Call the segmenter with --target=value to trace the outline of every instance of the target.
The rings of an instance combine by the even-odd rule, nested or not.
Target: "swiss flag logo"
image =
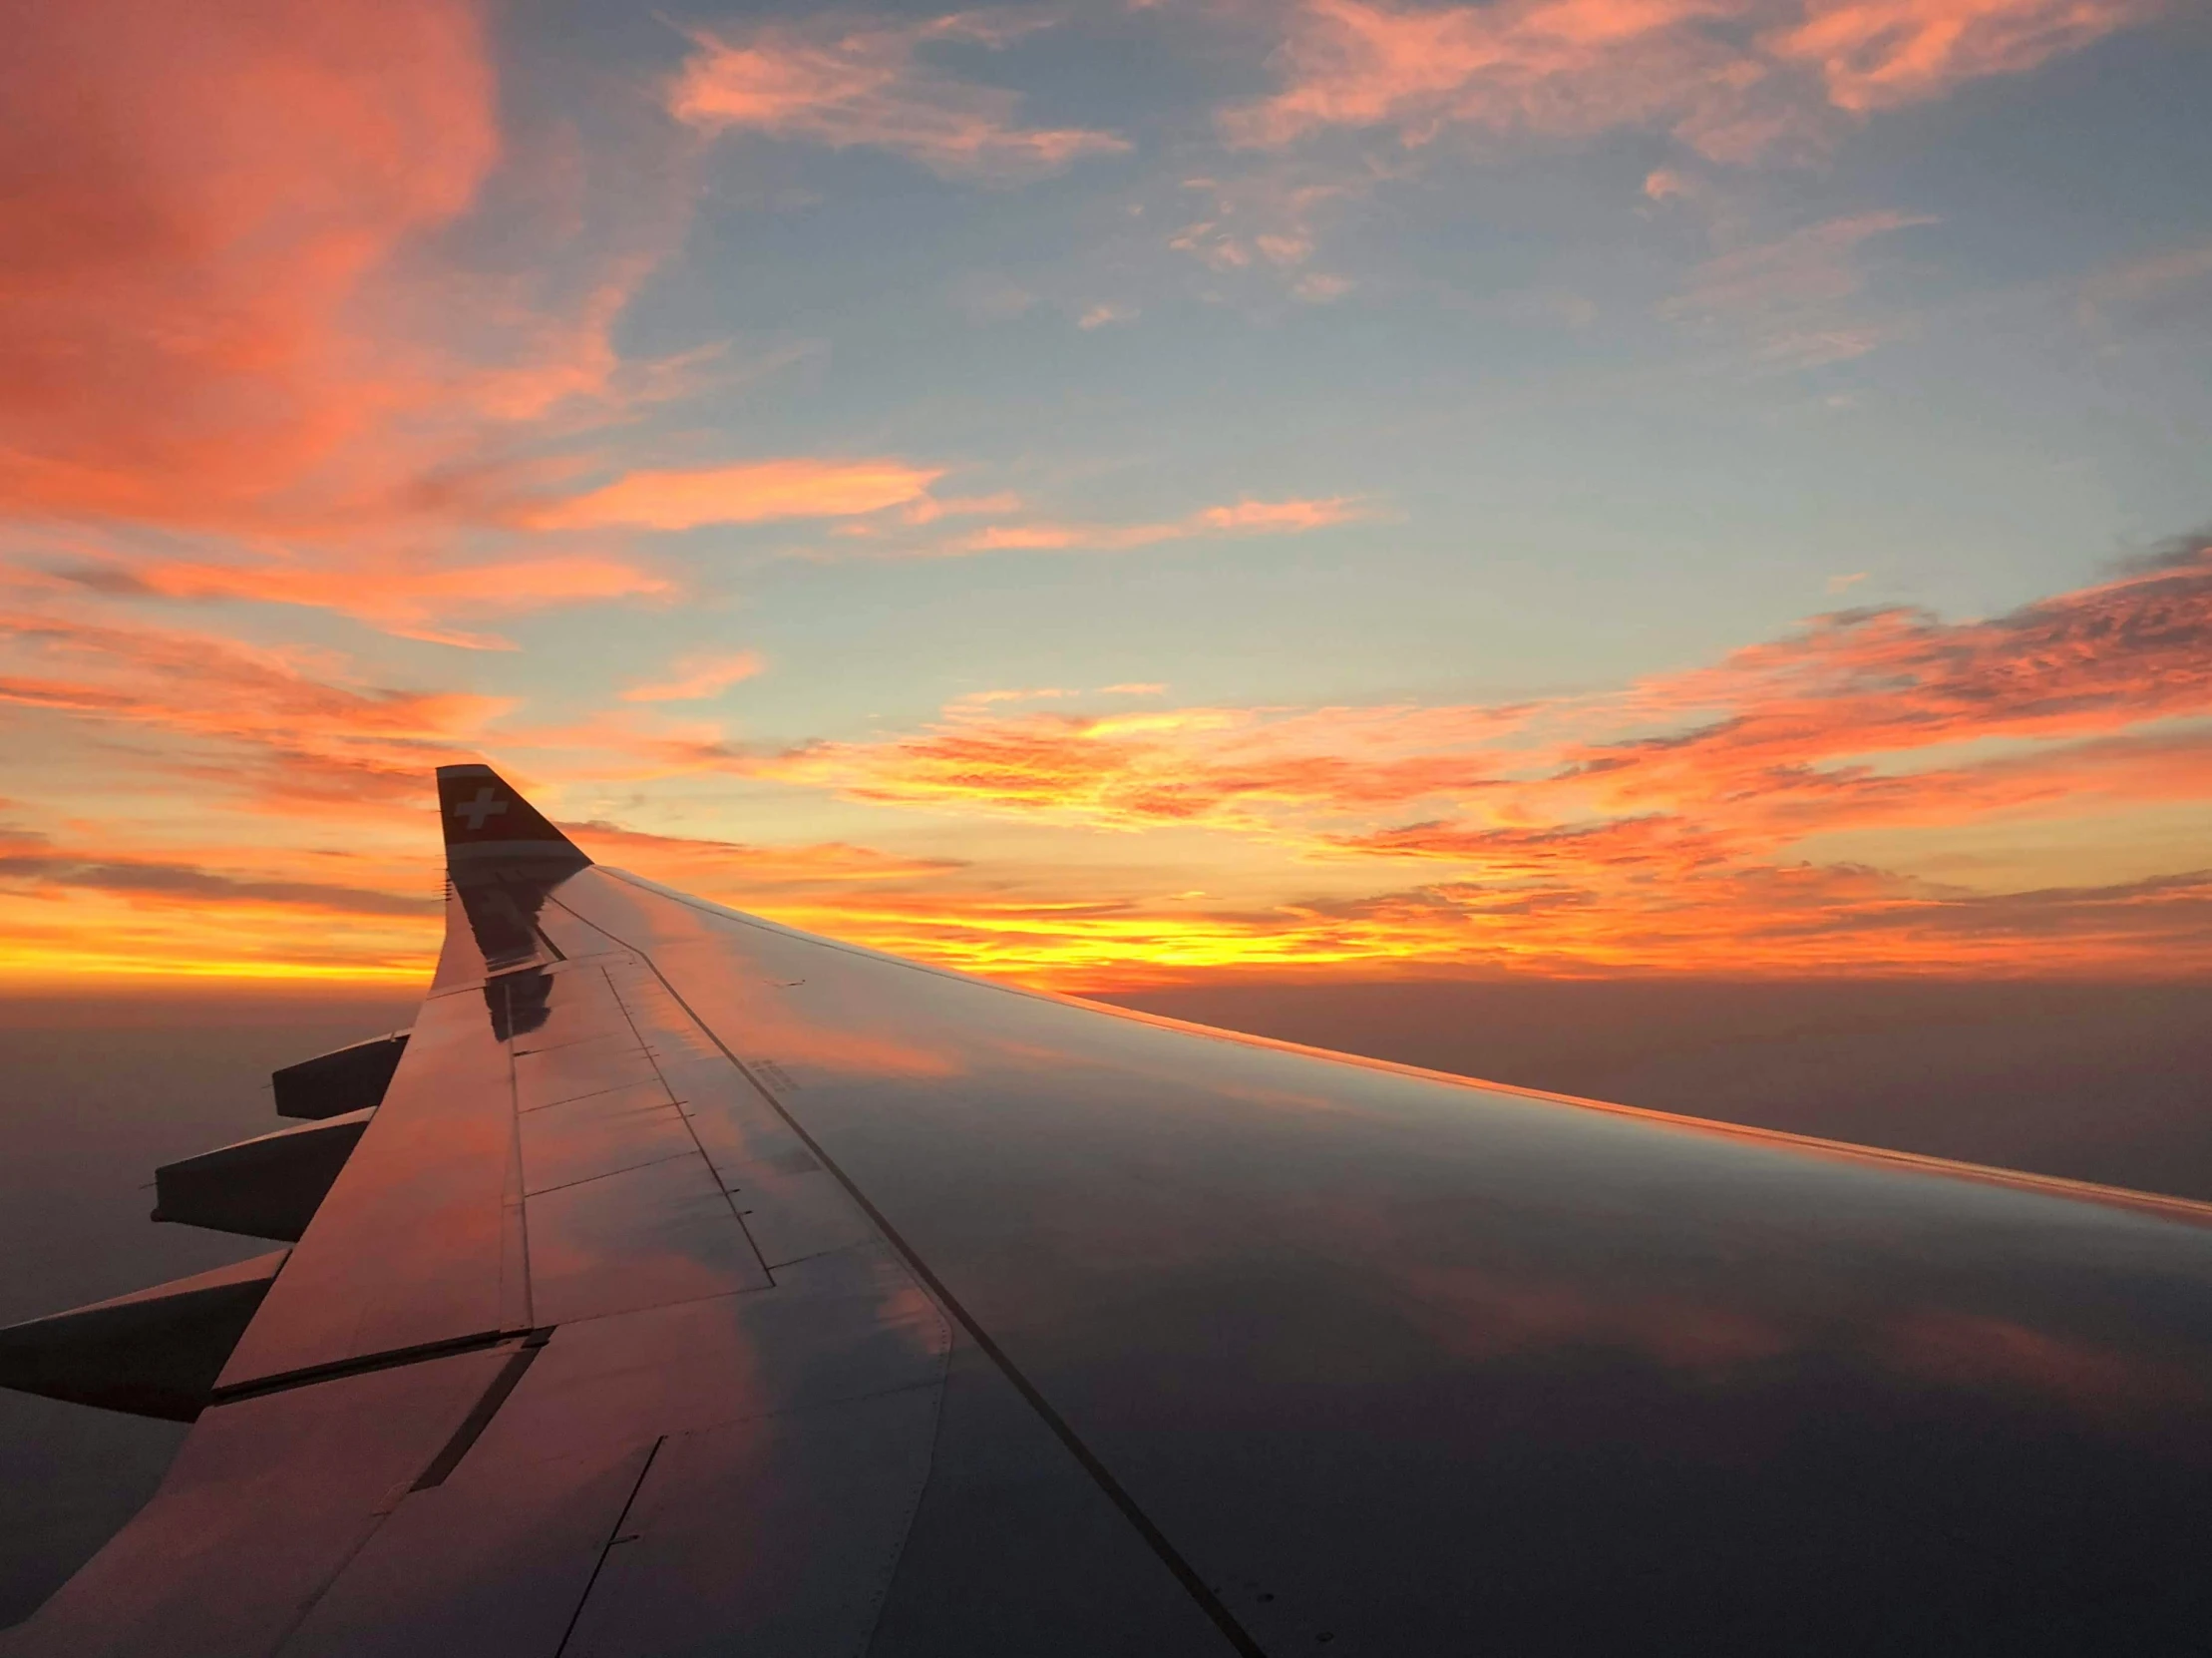
[[[545,843],[572,851],[566,837],[491,768],[477,763],[439,768],[438,789],[444,836],[449,847],[491,843]]]

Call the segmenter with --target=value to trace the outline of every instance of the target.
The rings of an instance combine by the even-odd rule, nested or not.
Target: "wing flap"
[[[568,1324],[553,1330],[498,1409],[438,1483],[407,1488],[279,1651],[286,1658],[458,1652],[575,1658],[581,1653],[724,1651],[732,1628],[746,1630],[748,1653],[853,1651],[866,1636],[873,1591],[892,1575],[929,1462],[947,1342],[945,1325],[887,1251],[810,1264],[769,1293],[725,1295]],[[822,1645],[778,1645],[775,1631],[838,1637]]]
[[[379,1527],[279,1650],[281,1658],[417,1658],[426,1654],[525,1654],[550,1658],[558,1651],[656,1448],[648,1444],[597,1445],[571,1454],[465,1459],[462,1469],[438,1487],[411,1491]]]
[[[562,1658],[664,1658],[729,1650],[735,1629],[749,1658],[805,1658],[865,1651],[926,1477],[938,1402],[932,1390],[884,1393],[782,1417],[741,1421],[673,1437],[663,1445],[585,1601]]]
[[[507,1353],[491,1349],[344,1377],[215,1406],[202,1414],[154,1500],[18,1632],[22,1650],[91,1658],[230,1658],[273,1652],[460,1428],[507,1361]]]

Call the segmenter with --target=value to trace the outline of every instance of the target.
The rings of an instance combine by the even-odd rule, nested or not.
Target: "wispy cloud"
[[[2083,48],[2112,33],[2146,21],[2165,10],[2164,0],[1810,0],[1800,21],[1777,26],[1762,42],[1775,59],[1816,69],[1831,103],[1839,110],[1860,113],[1938,98],[1966,81],[2029,72],[2050,59]]]
[[[1479,747],[1483,733],[1503,733],[1520,715],[1471,707],[1399,707],[1282,710],[1197,707],[1107,715],[1060,713],[995,714],[978,699],[950,707],[944,722],[924,732],[868,743],[819,743],[748,763],[746,769],[785,780],[831,786],[864,800],[1051,814],[1104,827],[1131,829],[1174,822],[1261,829],[1270,807],[1314,808],[1329,812],[1396,807],[1412,800],[1453,798],[1484,788],[1497,773],[1501,756]]]
[[[1938,98],[1969,80],[2022,73],[2158,14],[2161,0],[1500,0],[1496,4],[1411,7],[1352,0],[1302,0],[1288,12],[1275,93],[1223,113],[1222,129],[1233,145],[1277,149],[1331,130],[1380,130],[1416,147],[1452,134],[1579,140],[1622,129],[1664,130],[1710,160],[1739,163],[1817,145],[1838,126],[1884,108]]]
[[[1856,304],[1868,283],[1861,250],[1870,240],[1936,221],[1930,217],[1893,211],[1876,211],[1833,218],[1802,227],[1778,239],[1728,250],[1695,267],[1684,290],[1661,304],[1659,314],[1699,330],[1745,339],[1758,362],[1777,368],[1809,368],[1861,356],[1902,335],[1904,322]]]
[[[931,60],[930,49],[951,43],[998,48],[1050,24],[1042,16],[961,12],[919,23],[876,20],[763,25],[744,32],[701,31],[694,36],[697,49],[668,92],[668,108],[677,119],[708,132],[741,131],[837,149],[868,148],[899,155],[942,177],[1010,183],[1054,173],[1082,158],[1122,153],[1131,147],[1121,136],[1096,129],[1023,125],[1019,94],[960,79]]]
[[[709,524],[745,524],[790,519],[858,516],[921,500],[943,469],[919,467],[897,460],[776,459],[701,469],[633,472],[597,490],[528,510],[527,522],[539,529],[593,529],[619,526],[678,532]]]
[[[1034,520],[995,525],[912,551],[911,556],[955,556],[1003,552],[1105,552],[1126,551],[1177,541],[1212,537],[1298,534],[1340,525],[1368,516],[1368,511],[1356,497],[1342,496],[1275,501],[1249,500],[1201,509],[1180,519],[1125,525]]]
[[[473,648],[512,648],[502,636],[454,627],[450,619],[508,615],[559,606],[668,595],[674,584],[626,559],[596,554],[559,554],[461,564],[406,553],[382,558],[371,575],[355,564],[298,559],[222,564],[159,558],[64,566],[64,578],[98,592],[185,601],[241,600],[327,610],[350,616],[396,635]]]
[[[104,859],[51,852],[34,854],[0,854],[0,888],[75,888],[119,895],[132,901],[219,909],[241,906],[369,916],[433,917],[442,907],[434,894],[410,895],[323,882],[240,877],[185,863],[144,859]]]
[[[2198,321],[2212,312],[2212,243],[2171,248],[2117,263],[2096,271],[2081,284],[2078,309],[2081,320],[2088,325],[2181,323]]]
[[[1259,841],[1319,867],[1348,858],[1451,865],[1456,878],[1371,899],[1325,899],[1230,927],[1218,912],[1200,930],[1215,961],[1494,962],[1648,968],[1906,966],[1985,971],[2019,961],[2023,939],[2047,941],[2053,963],[2112,970],[2212,960],[2212,875],[2010,893],[1965,889],[1862,865],[1804,862],[1796,849],[1811,837],[1883,831],[1904,856],[1914,832],[1982,822],[2063,821],[2212,796],[2212,550],[2179,549],[2149,567],[1989,620],[1957,622],[1902,608],[1841,613],[1697,670],[1654,678],[1606,695],[1525,704],[1288,709],[1201,707],[1132,714],[1008,711],[971,697],[926,731],[867,741],[815,744],[732,762],[739,770],[878,804],[1028,817],[1130,831],[1195,826]],[[1112,978],[1102,937],[1084,932],[1069,956]],[[1173,932],[1170,916],[1118,914],[1116,929]]]
[[[1252,279],[1273,283],[1307,303],[1324,303],[1352,290],[1352,278],[1311,267],[1325,218],[1374,187],[1383,172],[1370,162],[1353,167],[1279,156],[1262,166],[1182,179],[1177,204],[1179,217],[1198,202],[1197,216],[1182,221],[1167,239],[1170,248],[1190,256],[1218,277]]]
[[[368,803],[419,796],[424,766],[471,757],[487,726],[516,705],[514,699],[454,690],[415,690],[350,683],[334,664],[316,664],[311,653],[272,650],[209,633],[21,614],[0,617],[0,704],[74,717],[91,725],[187,739],[167,761],[174,775],[192,776],[253,797],[353,811]]]
[[[1139,313],[1137,307],[1131,304],[1107,301],[1093,304],[1084,309],[1077,317],[1077,327],[1084,331],[1134,321]]]
[[[733,884],[756,896],[785,888],[921,882],[966,868],[956,859],[911,857],[836,841],[769,845],[695,836],[679,836],[641,831],[602,820],[589,820],[561,826],[595,855],[673,883],[694,883],[699,891],[731,892]]]
[[[866,799],[1063,813],[1112,828],[1190,821],[1269,832],[1308,813],[1368,813],[1454,800],[1492,813],[1489,827],[1431,822],[1361,837],[1362,849],[1476,854],[1487,845],[1521,858],[1548,846],[1567,856],[1605,843],[1717,850],[1773,847],[1813,831],[1864,822],[1941,821],[2037,800],[2063,804],[2064,777],[2135,799],[2195,795],[2212,736],[2193,731],[2155,743],[2128,734],[2153,723],[2212,714],[2212,550],[1982,622],[1953,622],[1903,608],[1836,613],[1787,637],[1736,652],[1718,664],[1564,703],[1292,709],[1186,708],[1116,715],[1000,714],[970,700],[930,731],[870,742],[814,744],[757,762],[763,773],[836,787]],[[2061,743],[1914,772],[1901,766],[1913,752],[2001,739]],[[1601,735],[1610,725],[1652,734]]]
[[[632,686],[621,693],[624,701],[649,702],[700,700],[713,697],[733,685],[760,673],[765,665],[761,657],[753,651],[695,653],[681,657],[671,664],[673,677]]]

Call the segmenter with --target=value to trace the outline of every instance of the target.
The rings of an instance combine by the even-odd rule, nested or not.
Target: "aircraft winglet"
[[[469,763],[438,767],[437,784],[449,868],[488,863],[525,863],[536,869],[556,865],[578,870],[592,863],[568,838],[488,765]]]

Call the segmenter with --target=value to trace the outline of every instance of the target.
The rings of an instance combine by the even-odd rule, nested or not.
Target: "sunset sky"
[[[949,11],[438,0],[69,0],[17,16],[0,79],[0,980],[16,988],[182,976],[417,983],[441,933],[434,765],[489,759],[601,860],[814,930],[1057,990],[1113,990],[1208,977],[1874,973],[2168,977],[2212,970],[2212,16],[2196,0],[1135,0]]]

